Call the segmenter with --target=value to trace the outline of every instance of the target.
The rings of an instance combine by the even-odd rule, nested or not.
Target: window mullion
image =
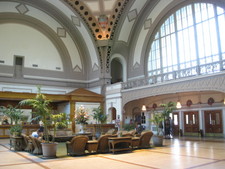
[[[215,20],[216,26],[215,24],[216,28],[218,45],[217,44],[218,48],[219,57],[220,67],[220,71],[224,70],[223,69],[222,56],[221,42],[220,39],[220,31],[218,21],[219,23],[218,18],[217,11],[217,7],[214,5]]]
[[[176,43],[177,49],[176,47],[177,59],[177,71],[178,69],[177,74],[177,76],[175,73],[174,78],[174,79],[178,78],[179,80],[180,76],[180,65],[179,50],[178,36],[177,21],[176,12],[174,15],[174,21],[175,29],[174,27],[175,31],[175,35]]]
[[[200,64],[199,53],[198,40],[197,35],[196,20],[195,11],[195,7],[193,3],[192,6],[193,20],[194,34],[196,36],[194,36],[196,48],[196,53],[197,65],[196,69],[197,75],[200,75]]]

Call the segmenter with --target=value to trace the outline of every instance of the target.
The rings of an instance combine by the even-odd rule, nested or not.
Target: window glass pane
[[[189,124],[189,117],[187,113],[185,117],[186,117],[186,124]]]
[[[216,113],[216,124],[219,125],[220,123],[220,113]]]
[[[193,121],[193,124],[196,124],[195,114],[193,114],[192,116],[193,120],[192,118]]]
[[[174,125],[178,125],[178,115],[176,113],[173,117],[174,117],[173,121],[174,119]]]
[[[181,8],[169,16],[161,26],[155,37],[151,50],[149,54],[149,66],[148,64],[149,75],[154,74],[158,74],[165,73],[162,77],[157,76],[157,81],[161,82],[164,80],[170,80],[181,77],[186,77],[196,75],[200,72],[200,74],[207,74],[221,71],[225,67],[225,63],[218,63],[222,62],[221,57],[225,59],[225,10],[210,3],[194,3]],[[200,71],[196,71],[199,65]],[[174,71],[178,71],[173,74],[171,73]]]
[[[225,30],[224,32],[225,28],[225,15],[223,14],[224,15],[220,15],[218,18],[219,23],[218,21],[219,30],[220,36],[221,37],[225,37]],[[222,52],[225,52],[225,38],[220,38],[221,48]]]
[[[209,124],[213,125],[212,124],[212,117],[210,112],[209,117]]]

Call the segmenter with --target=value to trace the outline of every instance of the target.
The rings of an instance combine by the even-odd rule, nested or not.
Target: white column
[[[222,110],[222,114],[223,128],[223,136],[225,139],[225,108],[223,108]]]
[[[205,130],[204,123],[204,111],[200,110],[199,111],[199,129],[204,131]]]
[[[184,119],[183,112],[181,111],[179,111],[179,128],[182,129],[183,135],[184,133]]]

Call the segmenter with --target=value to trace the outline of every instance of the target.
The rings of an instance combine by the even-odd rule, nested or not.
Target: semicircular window
[[[219,72],[225,69],[225,10],[222,8],[210,3],[194,3],[181,8],[167,18],[156,33],[151,44],[148,60],[148,67],[149,83],[155,83],[160,82],[193,76],[215,73]]]

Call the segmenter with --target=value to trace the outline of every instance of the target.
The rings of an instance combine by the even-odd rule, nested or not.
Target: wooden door
[[[172,129],[173,127],[172,132],[173,136],[179,136],[179,113],[177,112],[173,112],[172,116],[173,124]]]
[[[198,133],[199,131],[199,113],[198,111],[194,111],[192,112],[184,112],[184,132]]]
[[[222,120],[222,110],[212,110],[210,111],[204,111],[205,121],[205,132],[208,133],[221,133],[223,132],[222,123],[223,123]]]

